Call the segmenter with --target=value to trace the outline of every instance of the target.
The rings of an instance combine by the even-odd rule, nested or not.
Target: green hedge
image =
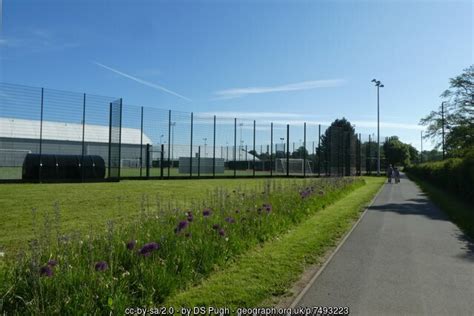
[[[443,189],[445,189],[455,194],[468,201],[474,202],[474,151],[472,151],[464,158],[453,158],[442,161],[425,163],[411,166],[406,168],[407,173],[411,174],[423,180],[425,180]]]

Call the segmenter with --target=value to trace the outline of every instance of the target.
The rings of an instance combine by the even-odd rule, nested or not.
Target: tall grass
[[[103,231],[90,230],[88,234],[61,234],[61,213],[58,206],[40,221],[33,209],[33,216],[36,238],[29,243],[31,248],[14,258],[9,257],[0,271],[0,311],[9,314],[110,314],[122,314],[126,307],[141,306],[155,306],[171,295],[195,284],[253,246],[286,231],[309,215],[362,184],[362,180],[344,178],[281,182],[269,181],[257,188],[228,191],[219,188],[210,193],[205,201],[195,201],[191,207],[185,209],[160,200],[152,203],[144,197],[138,215],[126,225],[116,226],[111,220]]]

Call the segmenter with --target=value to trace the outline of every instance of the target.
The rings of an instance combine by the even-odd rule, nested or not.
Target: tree
[[[445,145],[448,156],[463,156],[473,146],[474,130],[474,65],[472,65],[464,70],[462,74],[450,79],[450,88],[443,92],[441,96],[445,105],[444,110]],[[420,120],[420,124],[428,127],[424,137],[436,140],[436,149],[440,148],[441,144],[440,138],[443,126],[441,107],[438,107],[436,111],[432,111],[424,118]]]
[[[298,149],[291,154],[291,158],[298,158],[303,159],[304,157],[308,158],[308,153],[307,149],[303,146],[300,146]]]
[[[351,171],[351,150],[354,150],[351,140],[356,140],[355,130],[349,121],[344,118],[340,119],[337,119],[328,127],[323,135],[321,135],[321,145],[319,149],[320,155],[328,164],[329,166],[337,168],[337,173],[346,175],[350,175]]]
[[[405,166],[409,164],[410,160],[410,154],[409,150],[408,145],[401,142],[397,136],[392,136],[384,143],[383,148],[387,162],[393,165],[401,165]]]

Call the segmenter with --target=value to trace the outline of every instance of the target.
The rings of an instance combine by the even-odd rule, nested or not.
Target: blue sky
[[[448,80],[473,63],[473,5],[471,1],[134,1],[49,1],[3,0],[0,42],[0,81],[121,97],[126,103],[181,111],[215,113],[222,117],[255,117],[262,120],[329,123],[336,118],[346,117],[363,133],[376,133],[376,91],[370,81],[373,77],[381,80],[385,86],[381,91],[381,106],[382,136],[399,135],[405,141],[419,147],[419,119],[441,103],[439,95],[449,84]]]

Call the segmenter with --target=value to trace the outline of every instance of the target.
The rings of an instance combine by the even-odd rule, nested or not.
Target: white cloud
[[[278,92],[284,92],[305,90],[309,90],[321,88],[337,87],[342,86],[346,81],[342,79],[330,79],[328,80],[322,80],[306,81],[288,84],[279,86],[263,87],[258,87],[236,88],[229,89],[217,91],[214,93],[218,99],[225,99],[236,98],[245,96],[253,94],[258,94]]]
[[[127,78],[142,84],[149,87],[166,92],[167,93],[178,97],[187,101],[192,101],[192,100],[182,95],[175,92],[164,87],[144,80],[133,76],[122,72],[118,70],[105,65],[98,62],[92,62],[95,64],[103,68],[113,72]]]

